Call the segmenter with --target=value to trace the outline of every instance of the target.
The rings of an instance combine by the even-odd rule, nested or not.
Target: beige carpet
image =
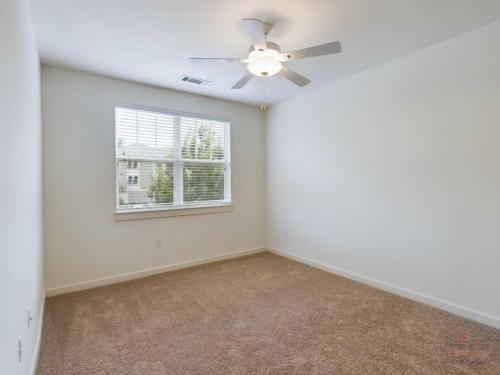
[[[164,274],[138,280],[47,299],[38,375],[99,374],[399,374],[500,374],[500,331],[268,253],[264,253]]]

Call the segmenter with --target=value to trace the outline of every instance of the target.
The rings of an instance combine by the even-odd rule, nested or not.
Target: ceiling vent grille
[[[188,76],[184,76],[182,79],[182,81],[198,85],[207,85],[210,81],[198,78]]]

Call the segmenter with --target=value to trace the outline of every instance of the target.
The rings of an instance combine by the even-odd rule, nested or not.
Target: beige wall
[[[267,244],[271,247],[313,261],[324,267],[345,272],[356,278],[500,327],[500,172],[500,22],[463,35],[273,106],[269,109],[266,123],[268,222]]]
[[[46,264],[46,286],[48,290],[76,283],[80,283],[223,254],[264,247],[265,196],[264,191],[264,121],[262,112],[256,107],[127,82],[87,73],[50,66],[43,66],[42,73],[44,165],[44,217]],[[114,102],[135,104],[220,117],[231,121],[232,161],[232,193],[234,208],[233,212],[129,221],[115,221],[113,214],[115,201],[114,114]],[[156,240],[163,241],[163,249],[157,249]]]
[[[31,373],[35,363],[41,322],[43,289],[42,270],[42,228],[41,159],[40,84],[39,60],[27,2],[16,0],[1,0],[0,5],[0,194],[2,198],[0,208],[0,374],[18,375]],[[18,340],[22,341],[23,351],[21,362],[18,361]],[[28,328],[27,313],[30,309],[33,319],[31,324]]]

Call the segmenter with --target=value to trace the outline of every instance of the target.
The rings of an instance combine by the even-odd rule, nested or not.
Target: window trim
[[[231,122],[225,118],[208,115],[161,108],[145,105],[140,105],[117,101],[113,103],[113,140],[115,145],[114,152],[115,179],[114,188],[115,201],[114,216],[117,221],[168,217],[175,216],[206,214],[232,211],[234,206],[232,191],[232,157]],[[225,136],[225,143],[229,142],[229,145],[224,145],[226,151],[227,147],[229,161],[224,160],[224,162],[216,161],[206,161],[219,164],[229,165],[230,179],[224,178],[224,183],[225,189],[229,188],[228,193],[228,199],[223,201],[199,202],[195,202],[192,204],[174,205],[167,207],[157,207],[129,209],[119,209],[116,203],[117,196],[117,190],[118,176],[116,172],[116,110],[117,107],[163,113],[176,116],[183,116],[229,123],[229,137]],[[180,159],[181,162],[197,163],[197,162],[205,164],[205,161],[186,159]]]
[[[234,207],[234,203],[222,203],[214,205],[191,205],[177,206],[169,208],[155,208],[142,210],[138,209],[126,211],[125,210],[115,211],[114,215],[115,221],[123,221],[145,219],[151,219],[168,217],[189,215],[210,214],[217,213],[232,212]]]

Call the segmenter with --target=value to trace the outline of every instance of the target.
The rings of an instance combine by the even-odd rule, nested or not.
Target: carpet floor
[[[90,290],[47,298],[41,350],[37,375],[164,374],[490,374],[500,375],[500,331],[450,314],[269,253],[260,254],[219,262]]]

